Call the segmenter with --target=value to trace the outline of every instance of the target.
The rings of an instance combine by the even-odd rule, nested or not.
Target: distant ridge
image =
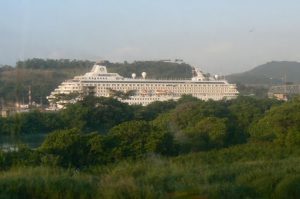
[[[229,82],[250,85],[260,85],[281,84],[285,82],[286,81],[287,82],[300,83],[300,62],[282,61],[273,61],[256,67],[248,71],[242,73],[234,74],[229,75],[226,77]]]

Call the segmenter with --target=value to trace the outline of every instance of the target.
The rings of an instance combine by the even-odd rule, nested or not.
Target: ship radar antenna
[[[197,75],[195,67],[192,67],[192,77],[196,77]]]

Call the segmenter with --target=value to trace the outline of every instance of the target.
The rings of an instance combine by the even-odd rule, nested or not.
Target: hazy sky
[[[59,58],[122,61],[170,59],[181,58],[186,62],[199,67],[208,72],[223,73],[241,72],[263,63],[274,60],[283,60],[300,61],[300,0],[294,0],[105,0],[0,0],[0,64],[9,64],[14,65],[16,61],[34,57],[45,58]]]

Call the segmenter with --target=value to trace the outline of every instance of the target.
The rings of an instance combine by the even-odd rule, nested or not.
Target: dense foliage
[[[281,106],[273,108],[262,118],[255,124],[253,126],[250,132],[253,139],[259,140],[263,140],[272,141],[282,145],[289,146],[299,146],[300,142],[300,98],[295,98],[288,103],[286,103]]]
[[[88,68],[95,62],[93,62],[86,60],[85,61],[81,60],[77,60],[61,59],[57,60],[51,59],[46,59],[32,58],[34,59],[29,59],[22,61],[18,61],[16,64],[16,68],[21,69],[56,69],[71,68]]]
[[[224,199],[257,198],[299,199],[300,173],[300,153],[299,149],[290,150],[271,144],[246,144],[215,151],[195,153],[187,155],[183,155],[173,158],[166,158],[158,156],[149,156],[143,159],[134,161],[130,160],[122,161],[116,164],[103,166],[99,165],[82,170],[72,168],[66,169],[46,166],[36,167],[23,167],[13,168],[5,172],[0,172],[0,198],[7,198],[220,198]]]
[[[128,105],[111,98],[99,98],[88,96],[82,101],[71,105],[58,113],[44,113],[35,111],[1,119],[1,133],[14,135],[44,133],[48,134],[43,143],[34,149],[19,144],[18,150],[0,152],[0,169],[5,172],[0,173],[0,197],[17,197],[22,194],[27,198],[53,198],[58,197],[73,198],[149,198],[299,198],[300,176],[299,158],[300,152],[300,99],[296,98],[288,102],[281,102],[268,99],[257,99],[249,97],[242,97],[229,101],[202,101],[190,96],[183,96],[179,101],[156,102],[145,107]],[[39,191],[45,189],[45,196]]]

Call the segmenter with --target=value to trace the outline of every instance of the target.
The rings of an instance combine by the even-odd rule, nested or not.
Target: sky
[[[246,71],[258,65],[271,61],[300,61],[300,0],[294,0],[42,0],[0,0],[0,64],[14,65],[16,61],[31,58],[51,58],[55,59],[66,58],[70,59],[107,60],[115,62],[142,60],[181,59],[194,66],[199,67],[205,71],[221,74],[226,74]]]

